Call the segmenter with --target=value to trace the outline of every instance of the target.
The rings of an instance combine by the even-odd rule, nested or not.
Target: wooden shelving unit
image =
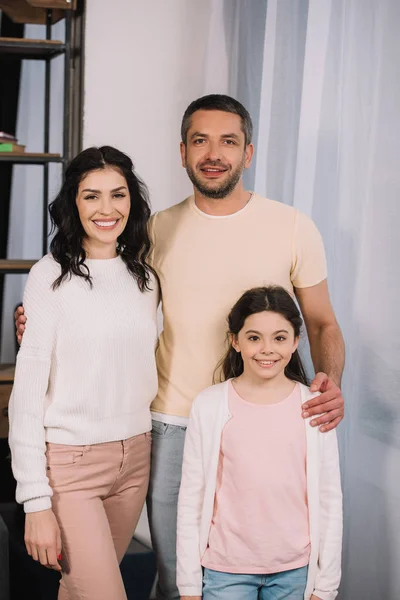
[[[63,158],[60,154],[42,153],[28,153],[6,152],[0,152],[0,162],[9,162],[15,164],[34,164],[39,165],[51,163],[63,163]]]
[[[4,11],[15,23],[30,24],[46,24],[48,16],[47,13],[48,9],[52,9],[51,22],[55,23],[64,18],[65,14],[65,10],[76,10],[77,0],[0,0],[0,9]]]
[[[5,383],[9,383],[13,381],[14,377],[15,365],[11,364],[0,364],[0,382],[1,384]]]
[[[48,58],[52,58],[61,54],[65,51],[65,45],[62,41],[52,40],[36,40],[24,38],[5,38],[0,37],[0,53],[5,54],[21,56],[25,59],[31,59],[38,60]]]
[[[0,7],[12,18],[20,19],[19,22],[32,22],[34,14],[46,15],[46,39],[38,39],[0,37],[0,55],[10,55],[25,60],[43,60],[45,64],[44,133],[43,152],[26,153],[12,152],[0,152],[0,163],[5,163],[43,166],[43,181],[42,242],[42,254],[47,253],[48,224],[49,180],[49,163],[61,163],[65,167],[70,158],[69,152],[70,130],[70,87],[72,68],[71,38],[73,10],[76,2],[71,3],[66,0],[16,0],[12,2],[0,0]],[[63,133],[63,154],[50,153],[50,104],[51,62],[54,57],[64,55],[64,110]],[[65,18],[65,41],[52,40],[53,9],[64,9],[62,13]]]
[[[34,260],[24,260],[6,259],[0,260],[0,274],[19,274],[28,273],[36,261]]]
[[[0,152],[0,169],[12,169],[14,165],[40,165],[43,171],[42,236],[42,254],[47,254],[48,234],[49,172],[49,164],[59,163],[64,170],[71,158],[73,139],[70,133],[72,122],[75,118],[75,128],[77,123],[74,111],[76,94],[82,90],[77,74],[81,73],[81,47],[77,47],[77,42],[82,34],[82,10],[78,19],[74,19],[74,12],[77,7],[77,0],[0,0],[0,9],[15,23],[46,24],[46,39],[35,39],[11,37],[0,37],[0,56],[4,58],[4,63],[18,60],[42,60],[45,65],[44,121],[43,140],[38,146],[38,152]],[[62,153],[50,153],[50,115],[51,63],[54,58],[60,56],[64,58],[63,139]],[[14,376],[14,365],[0,364],[0,439],[6,437],[8,433],[7,407]],[[10,275],[27,274],[37,260],[13,259],[1,258],[0,263],[0,278]],[[52,25],[61,19],[65,19],[65,41],[52,39]],[[32,119],[39,108],[35,105],[32,109]],[[72,94],[73,84],[78,85],[78,90]]]

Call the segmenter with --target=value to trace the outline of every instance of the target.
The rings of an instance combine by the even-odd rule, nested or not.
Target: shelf
[[[0,383],[8,383],[13,382],[15,370],[15,365],[13,364],[7,364],[3,363],[5,364],[0,364]]]
[[[0,37],[0,54],[4,54],[16,56],[26,59],[41,59],[52,58],[65,52],[65,45],[62,41],[50,40],[38,40],[22,38],[8,38]]]
[[[46,17],[47,9],[52,9],[52,23],[56,23],[65,16],[65,10],[76,10],[76,0],[56,0],[52,1],[48,0],[0,0],[0,7],[15,23],[32,24],[46,24]]]
[[[4,152],[0,152],[0,162],[9,162],[17,164],[32,164],[59,163],[63,162],[63,158],[60,154],[30,153]]]
[[[34,260],[29,260],[7,259],[0,259],[0,274],[19,274],[28,273],[33,265],[38,261]]]

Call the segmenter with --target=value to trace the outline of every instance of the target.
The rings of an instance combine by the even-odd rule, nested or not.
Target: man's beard
[[[221,199],[230,195],[240,180],[244,169],[244,158],[243,163],[236,168],[230,175],[226,181],[218,187],[209,188],[206,183],[200,181],[195,172],[189,165],[186,166],[186,170],[189,178],[195,188],[205,197],[213,199]]]

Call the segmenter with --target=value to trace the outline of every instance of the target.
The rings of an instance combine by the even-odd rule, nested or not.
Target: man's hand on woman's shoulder
[[[15,323],[16,331],[16,336],[19,344],[22,344],[21,343],[25,328],[26,318],[24,314],[24,310],[23,306],[18,306],[14,314]]]

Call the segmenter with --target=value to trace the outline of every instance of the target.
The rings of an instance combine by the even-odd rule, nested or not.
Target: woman
[[[151,422],[149,406],[157,391],[157,379],[154,352],[157,337],[156,312],[158,297],[156,280],[146,261],[150,246],[146,227],[150,212],[146,188],[134,173],[132,162],[127,156],[111,147],[84,150],[70,163],[60,192],[49,208],[55,234],[48,254],[33,267],[29,275],[24,296],[27,325],[17,360],[14,388],[10,402],[10,442],[13,470],[17,483],[17,501],[23,504],[26,515],[25,538],[28,553],[43,565],[62,571],[59,599],[122,600],[126,598],[119,565],[132,536],[142,509],[148,487],[151,441]]]

